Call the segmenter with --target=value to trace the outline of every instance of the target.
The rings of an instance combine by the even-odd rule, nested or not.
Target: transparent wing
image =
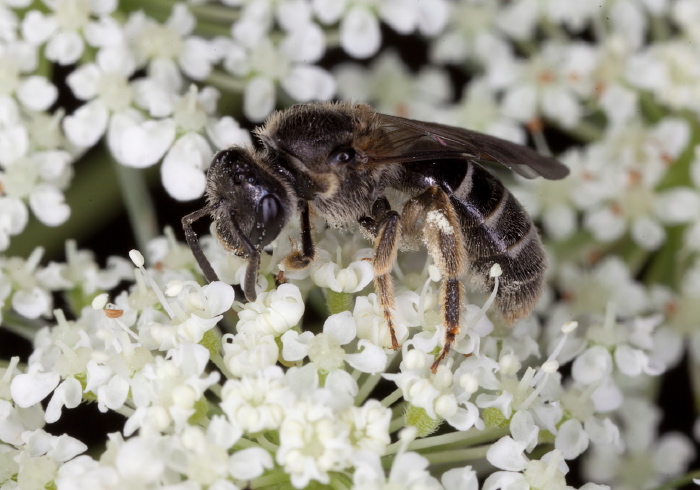
[[[461,128],[434,123],[416,121],[400,117],[376,113],[376,122],[382,133],[381,137],[374,137],[365,149],[369,164],[398,163],[434,159],[450,159],[460,155],[473,160],[500,163],[522,176],[530,179],[540,176],[554,180],[567,177],[569,169],[552,157],[544,156],[530,148],[495,137]]]

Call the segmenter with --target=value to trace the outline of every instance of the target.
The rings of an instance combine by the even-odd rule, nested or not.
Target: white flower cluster
[[[386,373],[396,356],[386,345],[383,312],[371,307],[374,295],[360,292],[353,309],[328,316],[320,333],[298,330],[307,300],[301,295],[316,283],[327,292],[361,262],[366,242],[348,239],[341,254],[337,247],[343,236],[331,230],[320,243],[327,261],[314,273],[259,294],[256,302],[236,305],[237,315],[230,317],[235,294],[231,286],[218,282],[202,287],[192,280],[192,258],[168,269],[162,264],[177,264],[182,246],[157,239],[150,248],[159,267],[148,272],[139,253],[131,253],[137,269],[128,273],[122,263],[100,272],[85,253],[69,246],[70,263],[31,268],[39,278],[53,273],[64,280],[56,289],[70,291],[78,281],[84,290],[94,276],[103,277],[102,288],[112,288],[117,278],[135,277],[135,283],[111,302],[96,286],[82,297],[95,297],[71,322],[57,309],[57,325],[36,332],[34,354],[20,371],[15,357],[6,369],[2,440],[21,480],[47,459],[52,463],[34,476],[45,484],[53,482],[60,488],[107,488],[96,482],[140,480],[150,489],[184,480],[199,487],[244,488],[246,482],[290,482],[294,488],[304,488],[313,482],[371,488],[393,483],[401,488],[478,488],[476,473],[468,466],[448,471],[438,480],[427,471],[431,461],[413,450],[449,441],[466,443],[492,430],[497,441],[483,455],[500,470],[487,479],[483,488],[502,488],[506,481],[538,487],[542,481],[555,488],[565,488],[566,460],[575,459],[590,446],[620,452],[624,445],[614,413],[621,408],[627,380],[661,373],[664,366],[650,355],[652,323],[617,324],[612,312],[573,342],[574,323],[566,324],[552,354],[538,368],[522,367],[534,350],[512,347],[525,324],[501,338],[483,309],[469,304],[455,349],[460,357],[450,359],[433,374],[429,368],[441,337],[438,291],[428,272],[408,274],[399,282],[397,332],[405,339],[397,372]],[[99,411],[115,411],[127,417],[122,434],[112,435],[105,458],[75,457],[86,448],[70,436],[42,446],[60,448],[37,453],[31,445],[34,439],[48,437],[42,428],[86,400],[96,401]],[[555,449],[539,461],[524,455],[536,448],[542,431],[553,436]],[[396,390],[382,400],[367,398],[382,378],[396,383]],[[572,379],[565,385],[557,366],[572,359]],[[360,258],[346,266],[330,261],[333,243],[337,260],[349,255]],[[439,436],[429,435],[443,420],[454,430]],[[388,457],[394,460],[390,473],[384,474],[381,461]],[[235,331],[221,336],[221,328],[234,319]],[[392,444],[392,434],[405,425],[398,442]],[[676,443],[688,454],[687,440]],[[246,262],[231,258],[240,269]],[[576,353],[565,347],[574,342]],[[208,369],[210,360],[220,369]],[[44,411],[39,402],[49,399]],[[458,462],[447,455],[444,462]]]
[[[379,111],[473,129],[556,153],[572,173],[566,180],[503,178],[540,227],[550,260],[545,290],[532,316],[508,327],[491,310],[499,281],[488,299],[469,292],[452,352],[434,372],[430,369],[445,339],[438,272],[425,251],[401,253],[393,269],[396,303],[393,320],[400,350],[394,350],[382,307],[373,290],[372,243],[314,222],[315,258],[305,271],[286,271],[281,263],[300,233],[293,221],[262,254],[256,301],[245,303],[236,289],[244,280],[247,262],[226,250],[213,237],[202,237],[203,249],[220,279],[206,286],[190,250],[169,231],[146,244],[147,256],[111,257],[102,269],[93,253],[67,241],[64,262],[43,264],[41,245],[19,257],[0,255],[0,319],[3,328],[34,342],[27,360],[6,356],[0,362],[0,486],[4,489],[161,488],[229,490],[256,488],[570,490],[572,481],[588,481],[581,490],[654,488],[684,475],[696,455],[689,430],[661,432],[663,412],[657,404],[663,376],[686,357],[692,367],[700,363],[700,88],[700,8],[695,0],[604,0],[585,2],[522,0],[241,0],[130,3],[111,0],[5,0],[0,7],[0,252],[29,225],[29,210],[44,225],[57,226],[79,211],[65,204],[77,161],[102,140],[117,165],[141,169],[160,163],[161,183],[175,200],[201,198],[213,152],[253,140],[231,114],[257,124],[277,107],[335,97],[373,104]],[[101,453],[69,435],[51,436],[51,426],[69,410],[85,404],[124,416],[123,429],[110,435]],[[422,46],[423,65],[415,71],[401,45],[384,48],[386,32]],[[63,90],[53,70],[60,65],[69,70]],[[82,104],[68,113],[62,106],[67,94]]]

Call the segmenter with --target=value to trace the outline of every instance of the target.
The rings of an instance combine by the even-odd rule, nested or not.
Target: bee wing
[[[544,156],[530,148],[495,137],[469,130],[440,124],[412,120],[395,116],[375,113],[378,128],[383,131],[382,137],[374,138],[365,150],[369,163],[402,163],[421,160],[454,158],[461,155],[479,161],[498,162],[522,176],[530,179],[540,176],[554,180],[563,178],[569,174],[568,168],[552,157]]]

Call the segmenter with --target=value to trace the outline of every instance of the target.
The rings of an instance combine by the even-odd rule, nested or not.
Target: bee
[[[283,261],[285,271],[306,268],[315,257],[310,218],[314,212],[332,226],[359,225],[374,241],[374,287],[395,349],[399,348],[393,324],[394,290],[390,274],[399,249],[424,244],[442,275],[441,294],[442,315],[445,331],[443,347],[432,365],[433,372],[449,354],[460,328],[460,312],[464,304],[466,276],[473,287],[484,292],[493,288],[492,266],[498,262],[502,270],[495,303],[505,322],[511,323],[530,314],[541,294],[546,266],[545,254],[536,226],[512,194],[482,163],[500,163],[525,178],[562,179],[569,170],[554,158],[544,156],[529,148],[470,130],[378,113],[367,105],[341,102],[300,104],[272,114],[255,132],[261,143],[260,147],[234,147],[217,153],[207,173],[206,206],[182,218],[186,239],[208,282],[218,278],[202,250],[191,224],[208,215],[213,221],[217,237],[227,249],[249,260],[242,289],[249,302],[256,299],[255,287],[261,254],[296,213],[300,213],[301,241]],[[387,197],[388,190],[396,190],[404,199],[393,209]]]

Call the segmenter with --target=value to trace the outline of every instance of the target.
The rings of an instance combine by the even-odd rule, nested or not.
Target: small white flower
[[[37,68],[37,57],[36,48],[30,44],[22,41],[17,41],[0,45],[0,92],[4,95],[15,95],[17,99],[25,108],[35,111],[46,111],[56,100],[58,92],[55,86],[42,76],[32,74]]]
[[[243,308],[239,313],[239,321],[236,327],[239,334],[254,334],[279,336],[296,325],[300,321],[304,311],[304,304],[298,287],[291,284],[282,284],[277,289],[259,294],[255,302],[245,304]]]
[[[377,454],[367,451],[356,454],[353,458],[355,469],[353,476],[353,482],[356,488],[361,488],[371,490],[380,490],[389,487],[412,489],[441,490],[440,484],[435,478],[431,476],[428,470],[429,461],[417,453],[411,452],[402,452],[394,458],[388,479]],[[454,490],[458,488],[472,490],[476,487],[466,487],[461,485],[465,482],[460,482],[460,486],[449,489]]]
[[[624,452],[611,445],[595,445],[584,460],[583,471],[584,475],[612,485],[617,488],[641,488],[651,485],[658,485],[685,472],[688,464],[693,460],[695,451],[692,444],[686,435],[674,432],[670,432],[660,436],[658,432],[658,425],[661,419],[661,414],[658,408],[646,400],[636,397],[628,396],[619,413],[624,427],[625,448]],[[618,470],[622,464],[630,470],[621,473]]]
[[[257,43],[247,44],[239,39],[245,46],[236,41],[225,42],[226,50],[229,54],[223,66],[236,77],[247,77],[244,94],[243,109],[245,116],[252,121],[261,121],[275,108],[276,92],[275,87],[277,83],[291,96],[299,102],[309,102],[313,100],[329,100],[335,92],[335,80],[326,70],[311,64],[316,59],[298,59],[299,53],[309,53],[307,46],[316,51],[312,56],[321,56],[316,48],[319,37],[323,34],[319,32],[317,36],[305,36],[299,37],[288,33],[288,38],[294,36],[294,42],[305,43],[290,49],[292,39],[288,42],[283,41],[278,47],[267,37],[263,38]],[[299,26],[299,32],[319,30],[318,26],[312,23]]]
[[[433,120],[441,115],[435,109],[449,100],[452,95],[452,89],[446,72],[435,68],[426,68],[414,76],[395,51],[387,51],[380,54],[367,68],[355,63],[344,63],[333,71],[337,81],[339,94],[344,98],[371,103],[380,112],[392,113],[405,117],[427,120]],[[448,123],[453,121],[439,121]]]
[[[222,346],[224,353],[224,361],[227,367],[234,376],[241,377],[248,375],[254,375],[268,367],[276,365],[279,355],[279,350],[274,335],[264,335],[261,333],[250,332],[252,333],[239,333],[235,335],[227,334],[222,337]]]
[[[181,73],[194,80],[202,80],[207,77],[218,56],[211,42],[203,38],[191,35],[196,23],[196,17],[190,12],[185,4],[175,4],[167,21],[161,24],[148,17],[141,11],[132,13],[124,27],[124,32],[137,59],[139,65],[146,65],[150,75],[168,73],[169,83],[165,86],[177,92],[183,88],[185,81]],[[156,76],[162,82],[164,78]]]
[[[389,427],[391,420],[391,410],[382,406],[378,400],[369,399],[362,407],[351,406],[339,415],[339,418],[347,423],[350,428],[350,438],[354,451],[370,451],[378,455],[383,455],[390,442]]]
[[[292,331],[286,332],[282,338],[285,348],[292,358],[284,358],[289,361],[298,360],[308,355],[310,360],[320,371],[327,373],[344,367],[345,361],[354,368],[363,372],[374,373],[382,372],[386,368],[387,357],[385,352],[379,347],[366,340],[360,340],[358,343],[359,353],[347,353],[343,347],[356,339],[356,327],[355,322],[350,312],[342,312],[328,317],[324,324],[323,332],[315,336],[307,336],[309,332],[299,335]]]
[[[209,351],[199,344],[184,344],[170,351],[170,359],[166,360],[162,357],[156,357],[154,363],[148,364],[135,374],[130,382],[133,401],[136,409],[125,424],[124,435],[130,435],[140,428],[141,434],[152,434],[162,432],[173,426],[177,430],[182,429],[195,411],[195,404],[209,387],[218,382],[219,372],[214,372],[205,376],[205,368],[209,358]]]
[[[295,402],[294,394],[284,383],[284,374],[278,366],[271,366],[253,375],[244,376],[239,380],[228,380],[223,387],[221,395],[222,399],[221,407],[231,422],[248,434],[254,434],[269,430],[277,430],[284,419],[285,410]]]
[[[554,450],[544,455],[541,460],[530,460],[522,454],[525,447],[524,443],[519,443],[507,436],[502,438],[490,447],[487,453],[487,458],[490,463],[499,468],[506,470],[493,473],[484,481],[483,490],[492,490],[512,486],[516,488],[548,488],[565,490],[566,486],[565,476],[569,470],[558,450]]]
[[[133,97],[133,92],[129,82],[129,78],[137,68],[132,55],[124,46],[115,47],[105,48],[99,51],[95,63],[86,64],[81,66],[70,74],[67,81],[73,92],[78,98],[88,102],[74,113],[64,118],[63,126],[67,136],[75,145],[86,147],[92,147],[107,129],[111,114],[118,114],[128,109],[131,105]]]
[[[543,116],[556,120],[565,127],[572,127],[579,121],[583,114],[580,97],[591,94],[592,86],[590,75],[594,65],[594,52],[582,45],[545,44],[540,54],[520,64],[517,77],[506,90],[503,101],[503,113],[522,122],[530,122]],[[576,84],[571,83],[571,80],[578,80]]]
[[[14,377],[10,388],[13,400],[22,408],[27,408],[32,406],[44,399],[47,396],[57,387],[61,377],[56,372],[41,372],[41,366],[34,364],[26,374],[20,374]]]
[[[385,320],[383,310],[375,294],[372,293],[367,296],[361,296],[356,299],[355,306],[353,310],[353,317],[357,326],[357,334],[358,338],[367,340],[373,344],[388,348],[392,346],[390,332]],[[395,299],[397,306],[394,317],[393,316],[395,335],[400,345],[407,339],[409,334],[408,327],[416,325],[407,324],[406,318],[402,316],[402,303],[414,299],[415,293],[411,292],[398,293]]]
[[[27,208],[20,200],[7,197],[0,197],[0,251],[6,250],[9,246],[11,236],[17,235],[23,231],[28,221],[28,215]]]
[[[252,447],[235,452],[230,458],[229,465],[229,473],[238,480],[249,481],[263,474],[266,469],[271,469],[274,465],[272,457],[269,452],[257,447]]]
[[[417,349],[408,349],[408,342],[403,349],[404,356],[400,366],[400,373],[394,374],[387,373],[382,376],[393,381],[402,390],[404,399],[414,406],[424,409],[429,417],[436,420],[445,420],[459,430],[466,430],[474,426],[483,428],[483,422],[479,419],[477,406],[468,399],[471,393],[465,394],[461,385],[461,374],[457,381],[449,365],[440,365],[435,375],[431,372],[430,367],[434,359],[432,355],[427,354]]]
[[[81,56],[85,46],[83,35],[91,45],[98,46],[107,40],[103,38],[108,32],[104,27],[91,18],[110,14],[116,6],[116,2],[103,2],[104,6],[97,2],[90,2],[86,0],[58,0],[47,5],[53,11],[47,15],[38,10],[30,10],[24,18],[22,25],[22,32],[25,39],[38,46],[46,43],[45,52],[48,59],[64,65],[75,63]]]
[[[188,200],[200,197],[204,192],[206,181],[203,171],[208,168],[215,150],[226,148],[230,146],[250,144],[251,140],[248,132],[241,129],[235,121],[229,117],[220,120],[214,117],[215,110],[219,95],[218,91],[208,87],[200,91],[193,84],[184,95],[173,100],[172,119],[177,125],[177,131],[183,133],[172,145],[165,156],[161,168],[162,183],[170,195],[179,200]],[[211,142],[206,137],[210,138]]]
[[[31,319],[35,319],[48,314],[51,310],[52,298],[47,288],[39,281],[37,268],[43,252],[43,248],[36,248],[26,261],[15,257],[0,261],[1,265],[10,281],[13,291],[11,302],[13,309],[21,315]]]
[[[171,119],[155,120],[144,120],[140,113],[133,110],[116,114],[110,119],[107,139],[111,152],[118,161],[125,165],[140,168],[151,166],[160,160],[171,146],[175,139],[176,131],[176,125]]]
[[[36,217],[48,226],[57,226],[65,222],[70,215],[70,209],[65,203],[63,191],[67,186],[72,171],[70,165],[72,159],[69,153],[57,150],[31,152],[28,129],[19,122],[12,128],[0,129],[0,151],[3,155],[0,159],[0,181],[7,198],[15,202],[6,201],[5,205],[11,213],[7,218],[9,222],[5,226],[12,232],[19,229],[26,210],[20,211],[19,206],[24,207],[26,201]]]
[[[277,463],[283,466],[286,473],[290,474],[292,485],[296,488],[304,488],[313,480],[325,484],[329,483],[329,472],[342,470],[349,465],[349,458],[352,452],[348,437],[349,429],[348,425],[338,420],[327,406],[301,401],[290,407],[279,431],[280,444],[276,457]]]

